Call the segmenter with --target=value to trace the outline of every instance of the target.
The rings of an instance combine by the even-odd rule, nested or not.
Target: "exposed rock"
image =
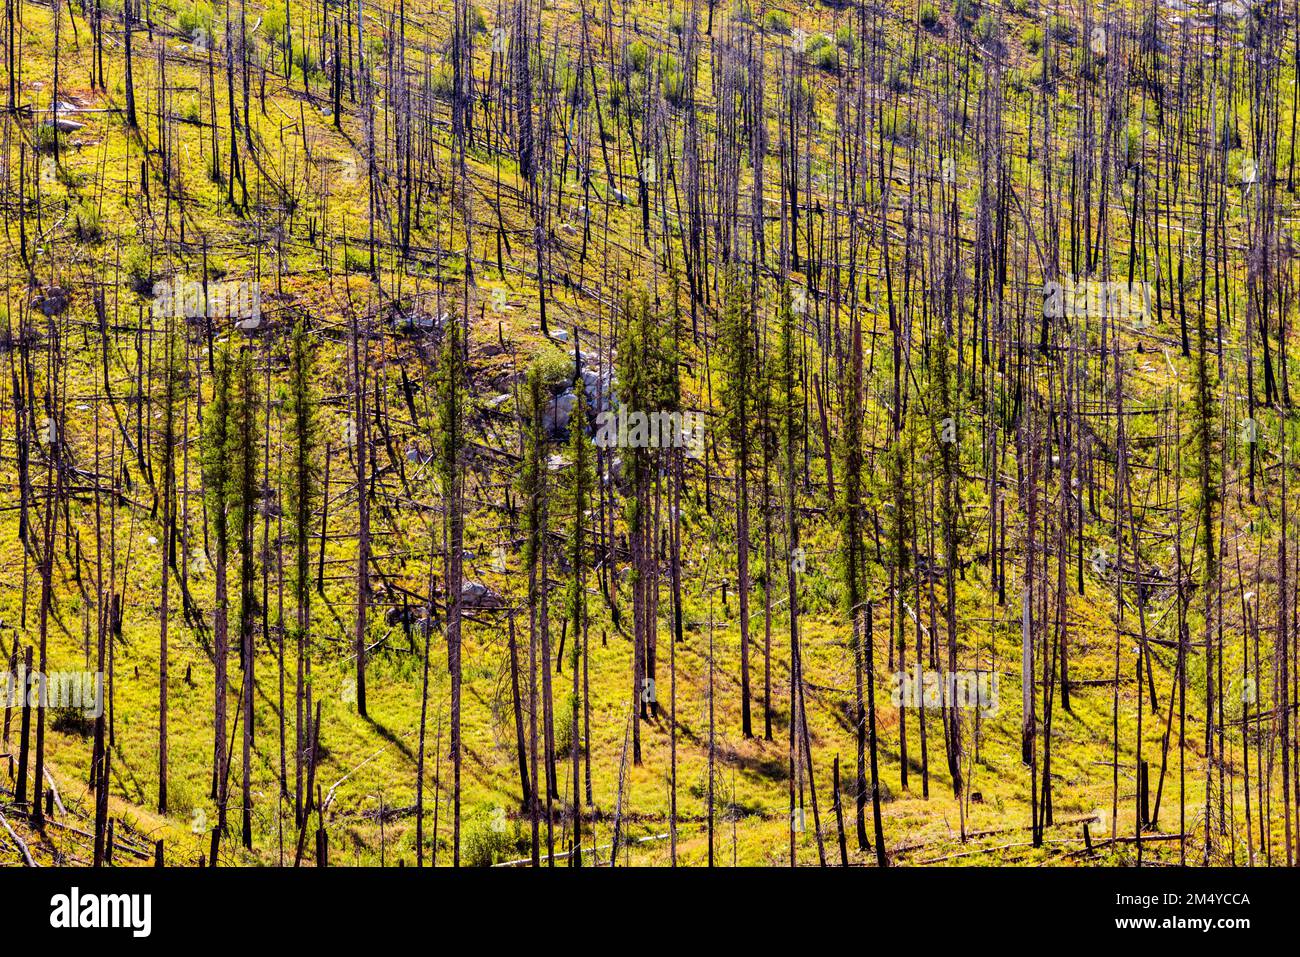
[[[62,314],[67,308],[70,297],[68,291],[59,286],[51,286],[36,298],[34,303],[46,317],[51,317]]]
[[[397,331],[412,333],[419,331],[439,333],[444,329],[448,319],[448,313],[444,312],[439,317],[423,311],[411,313],[398,312],[392,319],[392,327]]]
[[[48,121],[46,125],[54,127],[58,132],[65,133],[74,132],[84,128],[85,124],[60,116],[56,116],[54,120]]]
[[[413,441],[407,446],[406,453],[408,461],[417,464],[427,464],[433,461],[434,455],[432,451],[426,452],[422,451],[417,443]]]
[[[576,404],[577,398],[573,391],[569,390],[548,402],[543,413],[543,426],[546,431],[553,435],[563,434],[567,429]]]
[[[617,381],[613,373],[609,371],[601,373],[589,368],[583,368],[580,374],[588,400],[596,413],[609,411],[613,404]]]
[[[403,625],[411,625],[419,623],[423,617],[423,608],[418,606],[404,605],[390,607],[385,613],[386,624],[390,626]]]
[[[461,602],[468,607],[488,608],[499,607],[501,603],[500,597],[487,586],[481,583],[470,580],[462,582],[461,593]]]

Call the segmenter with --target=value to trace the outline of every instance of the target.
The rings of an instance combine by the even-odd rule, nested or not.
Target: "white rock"
[[[572,391],[567,391],[549,402],[543,414],[543,427],[550,432],[560,432],[566,430],[576,404],[577,398]]]

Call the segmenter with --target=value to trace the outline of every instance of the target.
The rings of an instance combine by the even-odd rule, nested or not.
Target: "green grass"
[[[351,103],[341,129],[297,94],[305,67],[318,97],[327,91],[313,47],[298,40],[294,83],[270,82],[268,112],[305,125],[280,141],[278,123],[255,118],[269,164],[297,189],[286,232],[301,239],[311,219],[349,236],[324,256],[305,242],[285,243],[280,260],[252,247],[256,232],[245,211],[232,208],[212,154],[206,94],[182,101],[178,148],[186,154],[187,247],[129,199],[145,162],[151,202],[162,206],[162,176],[115,112],[87,114],[79,146],[60,138],[61,173],[45,194],[61,230],[41,265],[65,273],[112,261],[111,308],[134,312],[157,279],[179,272],[200,276],[197,235],[209,240],[209,277],[258,275],[303,313],[341,323],[346,302],[368,306],[378,299],[363,239],[367,192],[357,109]],[[697,501],[686,507],[687,578],[685,639],[676,649],[679,840],[683,863],[705,861],[708,776],[709,639],[713,640],[718,855],[742,864],[786,864],[789,640],[779,575],[772,624],[773,741],[763,741],[759,691],[753,696],[757,740],[740,736],[737,598],[705,597],[700,546],[711,532]],[[133,464],[135,507],[117,509],[116,549],[127,583],[125,628],[115,664],[113,813],[167,842],[171,861],[192,861],[207,850],[205,827],[216,815],[209,793],[213,667],[206,640],[173,614],[170,642],[170,811],[157,814],[158,640],[161,532]],[[322,759],[316,777],[331,798],[325,818],[340,863],[414,862],[415,757],[420,711],[420,649],[375,608],[368,639],[382,642],[368,666],[369,719],[362,719],[346,695],[353,598],[350,585],[331,583],[317,603],[313,690],[322,707]],[[488,613],[466,624],[462,853],[473,864],[526,856],[528,825],[519,803],[504,613]],[[909,714],[909,789],[902,790],[898,711],[889,705],[887,572],[875,569],[876,669],[886,843],[911,864],[973,849],[1015,844],[965,862],[1055,863],[1054,847],[1026,848],[1023,831],[962,845],[954,833],[960,816],[943,756],[941,723],[928,715],[929,797],[922,796],[917,714]],[[958,588],[961,658],[1000,669],[1003,707],[980,727],[979,757],[969,769],[968,832],[1028,827],[1029,775],[1020,757],[1019,605],[995,606],[986,568],[976,562]],[[1070,595],[1072,674],[1084,681],[1053,725],[1054,812],[1063,821],[1110,809],[1111,700],[1116,625],[1099,607],[1103,585],[1089,572],[1087,595]],[[847,788],[854,775],[854,738],[848,719],[854,669],[832,556],[836,537],[822,521],[807,530],[812,567],[802,585],[810,734],[823,828],[834,854],[829,768],[837,755]],[[473,321],[477,399],[508,390],[511,376],[538,358],[556,383],[571,369],[569,352],[541,342],[522,213],[508,205],[501,216],[518,241],[502,275],[489,249],[476,269],[480,304],[497,285],[509,291],[509,308]],[[631,696],[631,650],[593,591],[590,655],[593,797],[590,843],[609,844]],[[292,807],[279,793],[279,650],[260,643],[255,671],[254,850],[244,853],[235,834],[223,845],[231,863],[275,863],[294,846]],[[668,861],[669,728],[663,716],[643,724],[643,763],[628,769],[623,814],[633,863],[662,864]],[[808,87],[830,125],[835,76],[853,52],[853,34],[828,11],[770,12],[762,20],[771,34],[810,27]],[[426,801],[431,854],[435,763],[441,763],[438,863],[451,860],[446,653],[438,634],[432,641]],[[49,641],[53,669],[84,667],[82,615],[95,612],[68,579],[62,552]],[[1119,833],[1132,832],[1137,697],[1131,641],[1121,648]],[[485,558],[503,538],[499,516],[479,510],[470,518],[466,548],[478,556],[466,573],[520,602],[523,576],[516,553],[502,575]],[[94,347],[77,342],[71,356],[69,437],[81,463],[93,460]],[[89,742],[76,727],[50,733],[50,762],[66,804],[88,809]],[[11,517],[0,523],[5,563],[0,618],[32,642],[35,617],[32,595],[22,609],[23,550]],[[638,39],[618,62],[631,73],[613,110],[659,69],[671,103],[682,105],[683,65]],[[453,255],[415,275],[381,259],[378,282],[387,293],[428,294],[439,279],[459,288],[466,260]],[[423,514],[398,511],[391,537],[416,553],[392,572],[412,588],[426,580],[431,531]],[[47,9],[27,7],[26,80],[52,76]],[[1169,649],[1156,648],[1161,715],[1142,724],[1142,749],[1148,760],[1158,760],[1172,669]],[[1193,712],[1187,759],[1187,818],[1194,822],[1204,803],[1203,735]],[[552,328],[570,328],[596,311],[579,291],[547,289]],[[593,199],[592,223],[631,243],[639,234],[639,212]],[[345,386],[345,346],[322,339],[320,381],[333,396]],[[953,19],[984,42],[1004,32],[993,14],[957,0]],[[1161,356],[1136,371],[1138,394],[1158,398],[1176,381]],[[508,188],[521,189],[516,160],[479,154],[468,159],[474,176],[502,174]],[[447,241],[446,205],[430,201],[415,232],[424,243]],[[202,90],[205,60],[192,54],[168,65],[170,83]],[[343,497],[330,529],[339,537],[352,526],[345,462],[336,458],[332,490]],[[112,372],[120,398],[136,390],[133,347],[123,339]],[[72,90],[110,111],[122,108],[121,71],[112,57],[108,93]],[[667,706],[670,630],[664,601],[659,626],[659,700]],[[896,143],[918,135],[905,98],[902,112],[885,112],[884,131]],[[201,2],[177,10],[176,27],[187,34],[213,23],[213,10]],[[326,549],[329,572],[346,577],[355,561],[351,543],[338,538]],[[729,503],[721,490],[719,551],[728,555],[720,574],[734,575]],[[93,548],[93,516],[87,500],[71,505],[85,551]],[[268,44],[283,44],[283,15],[268,7],[260,30]],[[1166,834],[1178,825],[1178,796],[1167,782],[1160,822]],[[435,97],[451,96],[450,69],[435,56],[430,83]],[[919,98],[896,61],[883,78],[891,93]],[[65,76],[86,75],[86,44],[63,52]],[[331,404],[323,413],[322,433],[338,444],[344,412]],[[625,176],[634,169],[629,148],[613,131],[609,145]],[[205,612],[214,604],[210,571],[191,582]],[[54,135],[41,126],[28,128],[35,150],[53,152]],[[1042,28],[1027,25],[1020,35],[1029,54],[1041,52]],[[814,836],[807,830],[797,839],[800,862],[816,860]],[[1053,17],[1047,29],[1055,42],[1073,38],[1070,22]],[[1190,675],[1189,701],[1203,701],[1204,668]],[[754,686],[761,691],[761,627],[755,627]],[[569,672],[556,677],[556,708],[567,708]],[[1042,62],[1017,65],[1029,83],[1042,83]],[[928,30],[938,25],[938,9],[926,2],[918,15]],[[572,274],[591,278],[570,250],[559,259]],[[93,306],[84,294],[73,305],[79,320],[93,319]],[[187,482],[197,511],[200,480],[193,460]],[[383,825],[383,847],[375,811],[381,806],[400,812]],[[560,760],[560,794],[571,793],[568,761]],[[1032,177],[1019,153],[1011,160],[1022,183]],[[101,405],[101,430],[114,430],[112,411]],[[825,169],[829,141],[818,141],[816,163]],[[283,666],[292,702],[292,645]],[[1078,843],[1077,823],[1052,833]],[[565,207],[575,209],[582,193],[573,181]],[[688,389],[703,395],[702,370],[695,370]],[[22,276],[11,268],[9,281],[17,302]],[[414,369],[413,348],[391,346]],[[630,615],[630,589],[625,583],[618,604]],[[240,673],[232,661],[232,716]],[[849,836],[854,861],[871,861]],[[821,462],[813,455],[812,480],[824,480]],[[383,385],[399,395],[391,367]],[[292,748],[293,707],[284,717]],[[489,355],[500,336],[510,347]]]

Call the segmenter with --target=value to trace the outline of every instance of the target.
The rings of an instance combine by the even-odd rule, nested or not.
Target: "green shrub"
[[[785,12],[778,10],[770,10],[765,16],[763,22],[764,29],[768,32],[778,34],[785,35],[789,33],[791,28],[791,21],[789,16]]]
[[[141,295],[150,295],[153,289],[154,277],[153,264],[149,253],[143,246],[134,246],[129,249],[123,261],[123,268],[130,286],[135,292]]]
[[[1052,16],[1049,21],[1049,27],[1051,38],[1064,42],[1072,42],[1074,37],[1074,28],[1069,19],[1062,15],[1057,14]]]
[[[1036,54],[1041,50],[1043,41],[1043,36],[1041,28],[1031,25],[1025,29],[1022,35],[1022,40],[1027,51],[1032,54]]]
[[[839,51],[835,45],[829,43],[818,48],[812,55],[812,62],[818,68],[830,72],[837,72],[840,66]]]
[[[1131,119],[1127,122],[1119,139],[1119,146],[1123,153],[1126,166],[1130,166],[1139,161],[1142,144],[1142,127],[1139,121]]]
[[[561,757],[570,756],[573,743],[575,730],[573,719],[573,696],[571,690],[562,705],[556,709],[554,735],[556,753]],[[578,729],[579,747],[581,748],[581,733]]]
[[[33,132],[34,142],[34,147],[37,153],[42,154],[53,153],[57,144],[63,140],[64,134],[58,132],[52,123],[41,123],[35,127]]]
[[[1242,140],[1240,132],[1236,125],[1229,119],[1225,118],[1220,139],[1223,149],[1230,151],[1240,149],[1242,145]]]
[[[205,162],[205,166],[206,174],[210,182],[219,185],[224,183],[224,177],[218,154],[214,153],[208,153]]]
[[[560,87],[563,91],[567,102],[575,105],[582,102],[585,89],[585,75],[577,70],[566,61],[560,65],[558,82]]]
[[[444,64],[433,70],[430,85],[432,96],[439,98],[451,98],[454,93],[454,79],[452,70]]]
[[[970,26],[974,19],[976,11],[976,5],[974,0],[954,0],[953,11],[953,18],[959,29],[965,30]]]
[[[638,40],[627,46],[625,60],[630,70],[635,73],[645,72],[648,61],[649,52],[645,43]]]
[[[887,69],[885,77],[885,84],[887,88],[893,92],[900,93],[905,91],[907,87],[907,74],[901,61],[894,61]]]
[[[939,12],[937,6],[930,0],[925,0],[919,5],[918,15],[921,25],[927,29],[933,29],[937,24],[939,20]]]
[[[1001,23],[995,15],[986,12],[980,16],[975,25],[974,36],[977,42],[984,46],[994,47],[999,44],[1001,36]]]
[[[178,9],[177,16],[177,29],[187,37],[193,38],[198,30],[203,30],[206,35],[211,38],[214,20],[214,14],[211,6],[202,0]]]
[[[170,775],[168,782],[168,811],[171,816],[182,819],[189,818],[194,810],[194,795],[186,778],[178,775]]]
[[[300,41],[295,44],[292,59],[295,66],[300,73],[311,74],[319,74],[319,67],[314,49],[305,43]]]
[[[647,87],[647,73],[635,73],[631,76],[628,88],[628,106],[632,112],[639,114],[643,109]]]
[[[907,143],[915,138],[915,123],[909,116],[899,116],[898,110],[885,114],[883,129],[885,136],[897,143]]]
[[[354,248],[348,248],[345,252],[343,262],[343,268],[345,272],[354,273],[365,273],[369,271],[369,257],[367,253]]]
[[[571,352],[553,347],[542,347],[534,361],[544,387],[553,392],[560,392],[573,383],[575,369],[574,358]]]
[[[101,220],[98,208],[88,202],[83,202],[76,205],[72,211],[73,231],[79,241],[83,243],[93,243],[99,241],[103,235]]]
[[[259,31],[265,38],[275,46],[282,49],[284,44],[286,20],[284,10],[277,6],[270,6],[264,10]]]
[[[490,867],[506,858],[514,843],[511,834],[511,827],[500,807],[480,810],[472,815],[465,825],[462,838],[462,860],[468,867]]]
[[[676,68],[669,68],[663,75],[663,88],[665,99],[672,105],[678,107],[682,106],[685,98],[686,86],[685,76],[681,70]]]

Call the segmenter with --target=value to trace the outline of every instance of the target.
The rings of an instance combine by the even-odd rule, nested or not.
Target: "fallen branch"
[[[26,866],[31,867],[37,866],[28,849],[26,844],[13,829],[1,811],[0,814],[0,823],[8,833],[10,837],[17,847],[23,858]]]

